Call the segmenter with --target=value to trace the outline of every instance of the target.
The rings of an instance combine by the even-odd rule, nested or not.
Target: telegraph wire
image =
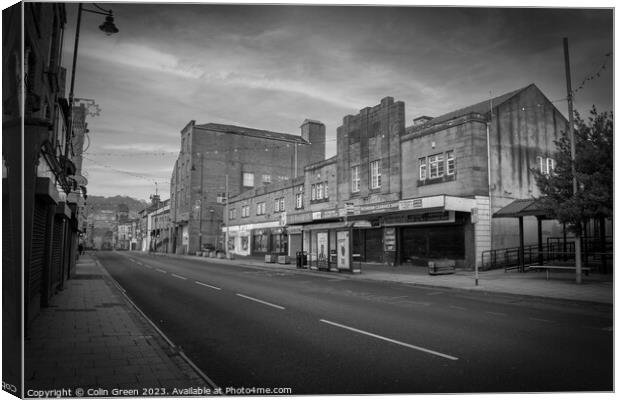
[[[605,54],[605,58],[602,64],[595,73],[585,77],[581,82],[577,88],[571,92],[574,94],[583,89],[587,82],[596,79],[600,78],[602,72],[606,69],[607,63],[611,57],[611,52]]]

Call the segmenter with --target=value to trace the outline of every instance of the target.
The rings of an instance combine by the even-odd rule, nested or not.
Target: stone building
[[[170,217],[172,225],[171,244],[175,253],[193,253],[204,247],[222,248],[221,229],[224,219],[223,212],[226,192],[233,196],[260,186],[277,184],[302,174],[304,165],[325,159],[325,126],[318,121],[306,120],[301,127],[301,136],[242,127],[212,123],[197,125],[192,120],[181,132],[181,148],[171,176]]]
[[[480,264],[482,252],[494,248],[518,245],[518,231],[516,222],[506,219],[491,220],[491,214],[515,199],[530,198],[539,194],[532,171],[535,167],[547,173],[553,169],[554,142],[566,128],[567,120],[534,84],[521,89],[433,118],[426,116],[415,118],[413,126],[405,127],[404,104],[389,97],[382,99],[379,105],[362,109],[357,115],[344,117],[342,126],[337,129],[337,156],[306,166],[303,184],[300,180],[282,184],[288,197],[284,204],[302,203],[304,209],[287,209],[286,220],[277,227],[289,235],[289,256],[300,248],[309,253],[310,262],[319,267],[334,269],[350,269],[355,262],[372,262],[390,265],[408,263],[425,266],[428,261],[443,258],[453,260],[457,267],[470,268]],[[230,212],[246,204],[268,201],[266,187],[230,199]],[[231,218],[228,229],[243,231],[252,238],[252,216],[243,223]],[[551,221],[543,228],[547,237],[559,233],[559,227]],[[526,229],[536,231],[535,221],[528,221]],[[251,245],[245,254],[253,254],[255,245]],[[261,223],[275,223],[276,218]]]

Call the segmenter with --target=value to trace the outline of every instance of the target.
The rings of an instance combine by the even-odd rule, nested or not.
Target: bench
[[[528,270],[537,269],[545,269],[546,273],[546,280],[549,280],[550,274],[550,270],[576,270],[576,267],[572,266],[563,266],[543,265],[532,265],[527,268]],[[587,276],[591,268],[587,267],[583,267],[581,268],[585,275]]]

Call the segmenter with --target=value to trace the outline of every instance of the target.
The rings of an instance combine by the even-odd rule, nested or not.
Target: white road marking
[[[431,296],[440,295],[445,293],[443,292],[437,291],[439,292],[434,292],[426,293],[426,295]]]
[[[156,269],[157,271],[163,273],[167,273],[167,271],[157,268]]]
[[[545,319],[537,318],[530,317],[529,319],[535,321],[550,323],[552,323],[555,321]]]
[[[505,313],[499,312],[485,311],[486,314],[502,316],[507,316],[507,314]]]
[[[204,283],[199,281],[195,281],[196,284],[204,286],[217,290],[221,290],[221,288]]]
[[[417,346],[406,343],[392,339],[368,332],[344,325],[329,321],[328,320],[320,319],[321,322],[345,329],[379,339],[386,341],[416,350],[434,355],[448,359],[454,361],[458,360],[458,358],[450,355],[438,352],[432,350]]]
[[[173,277],[184,280],[187,280],[187,278],[183,276],[178,275],[173,273],[174,274],[171,274]]]
[[[459,306],[451,305],[448,307],[455,309],[465,311],[463,310],[467,310],[467,308]]]
[[[148,265],[143,265],[147,268],[152,269],[152,267]]]
[[[282,310],[283,310],[286,308],[272,303],[271,303],[258,299],[252,297],[237,293],[236,295],[243,298],[250,300],[269,306]]]

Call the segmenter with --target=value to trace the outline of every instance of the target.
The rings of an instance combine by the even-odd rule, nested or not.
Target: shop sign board
[[[322,218],[322,214],[321,211],[316,211],[318,212],[312,212],[312,220],[317,220]]]
[[[396,235],[395,228],[391,227],[393,228],[385,228],[384,231],[384,250],[387,251],[395,251],[396,249]]]
[[[317,235],[317,246],[319,259],[327,259],[328,243],[328,233],[326,232],[318,232]]]
[[[349,243],[349,231],[337,231],[337,265],[339,270],[349,270],[351,266],[350,266]]]
[[[427,208],[440,207],[444,207],[444,196],[433,196],[429,197],[412,199],[403,200],[399,201],[398,208],[400,210],[411,210]]]

